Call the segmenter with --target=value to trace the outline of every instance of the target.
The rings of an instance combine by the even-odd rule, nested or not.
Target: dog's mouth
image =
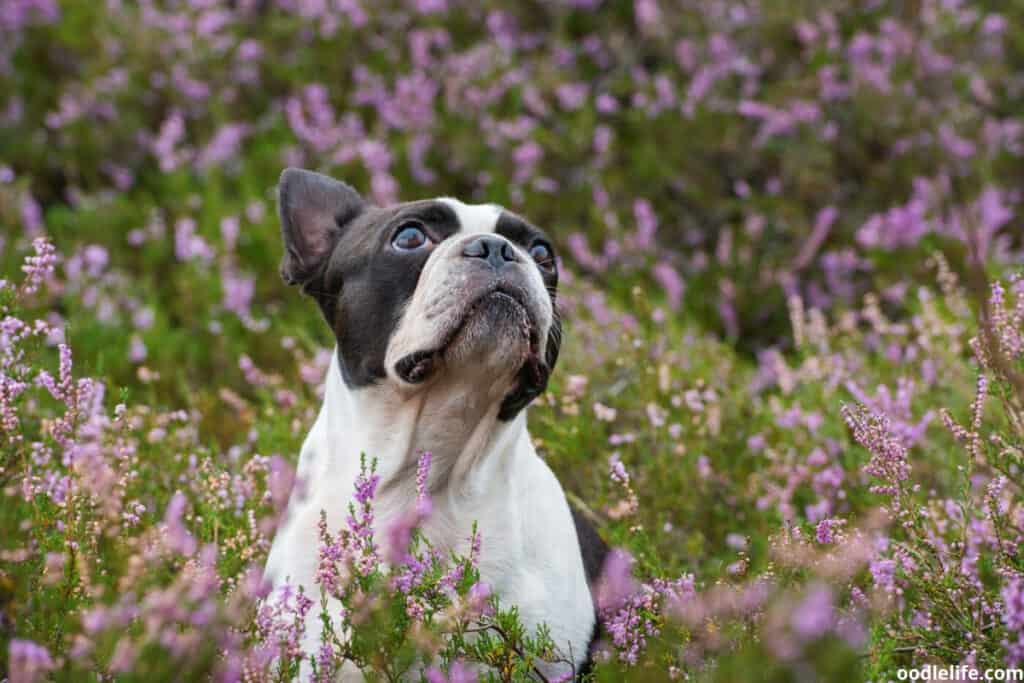
[[[524,294],[515,289],[497,285],[482,292],[470,302],[448,328],[436,346],[408,354],[399,360],[395,366],[396,375],[407,384],[419,384],[427,380],[443,362],[446,352],[456,343],[468,324],[487,309],[499,308],[512,312],[511,317],[519,319],[520,330],[527,342],[528,347],[524,364],[531,374],[540,377],[542,370],[540,356],[540,342],[539,327],[530,306],[525,301]]]

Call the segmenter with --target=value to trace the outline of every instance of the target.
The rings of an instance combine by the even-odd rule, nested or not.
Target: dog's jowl
[[[480,573],[505,605],[516,605],[527,628],[546,623],[557,646],[577,670],[585,664],[595,631],[595,613],[590,588],[606,551],[598,536],[571,512],[560,484],[532,446],[524,409],[545,387],[558,355],[561,330],[554,304],[558,275],[554,249],[542,230],[495,205],[468,205],[450,198],[410,202],[385,208],[370,205],[350,186],[317,173],[289,168],[280,176],[279,203],[284,242],[283,277],[316,300],[337,341],[327,378],[323,406],[301,449],[297,487],[268,557],[267,572],[274,584],[302,585],[309,596],[319,596],[315,575],[318,558],[317,524],[322,510],[332,531],[344,524],[362,454],[377,460],[380,482],[375,503],[376,538],[415,503],[417,457],[426,450],[434,454],[427,487],[435,505],[422,531],[436,549],[465,553],[474,521],[482,538]],[[307,619],[304,647],[309,654],[319,647],[321,624],[315,608]],[[557,675],[572,671],[569,663],[550,664],[544,674]]]

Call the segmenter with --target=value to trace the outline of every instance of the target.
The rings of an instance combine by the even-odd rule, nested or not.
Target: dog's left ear
[[[297,168],[287,168],[282,172],[278,186],[279,212],[285,249],[281,267],[282,278],[289,284],[305,284],[318,273],[332,252],[344,225],[362,213],[367,205],[360,195],[350,186],[325,175]]]

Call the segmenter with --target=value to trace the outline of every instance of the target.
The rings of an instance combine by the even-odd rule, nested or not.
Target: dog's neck
[[[531,447],[526,427],[525,410],[508,422],[497,418],[502,396],[507,392],[506,377],[481,371],[440,378],[428,386],[406,393],[387,383],[352,389],[343,381],[336,350],[326,376],[324,401],[320,420],[324,421],[329,452],[320,472],[331,482],[350,474],[361,455],[376,462],[382,492],[396,485],[404,489],[416,480],[414,474],[420,455],[427,450],[433,455],[427,486],[432,492],[444,488],[456,494],[470,495],[486,482],[502,481],[521,449]]]

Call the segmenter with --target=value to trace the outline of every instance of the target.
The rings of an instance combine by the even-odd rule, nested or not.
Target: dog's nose
[[[508,264],[521,261],[512,245],[502,238],[494,235],[483,235],[471,239],[463,246],[462,255],[468,258],[479,258],[485,260],[493,269],[499,269]]]

